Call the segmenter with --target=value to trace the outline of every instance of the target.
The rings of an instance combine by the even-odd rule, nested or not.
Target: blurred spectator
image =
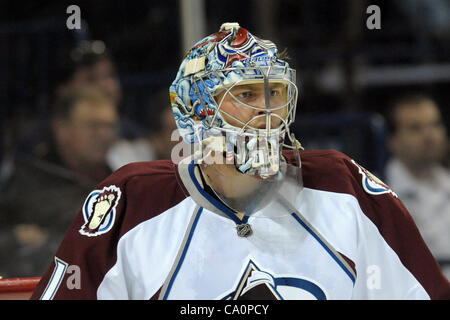
[[[389,147],[393,157],[389,162],[386,169],[386,177],[387,181],[411,213],[425,241],[437,260],[442,262],[444,271],[450,279],[450,173],[442,164],[448,144],[446,129],[442,119],[440,111],[436,103],[429,97],[421,95],[413,95],[403,97],[394,103],[389,117],[390,131]]]
[[[172,134],[177,128],[174,118],[169,96],[168,87],[165,87],[154,94],[150,102],[149,113],[147,121],[147,136],[133,140],[122,140],[115,144],[108,154],[108,163],[114,170],[130,162],[159,160],[166,159],[171,159],[171,152],[173,147],[183,139],[171,141]],[[175,140],[180,136],[176,135]]]
[[[97,40],[95,41],[82,41],[70,50],[63,50],[60,54],[49,72],[52,99],[56,100],[60,97],[84,87],[97,88],[105,92],[117,107],[120,114],[120,104],[122,100],[122,90],[113,59],[106,50],[105,45],[102,41]],[[45,144],[52,135],[52,131],[49,125],[48,119],[44,118],[37,122],[34,127],[29,128],[22,136],[15,156],[20,158],[29,153],[39,145],[42,148],[46,148]],[[120,119],[120,136],[132,137],[140,134],[140,130],[135,124],[121,116]]]
[[[105,42],[98,40],[92,41],[82,41],[71,50],[69,54],[65,54],[57,65],[52,82],[53,91],[56,96],[87,86],[90,87],[96,87],[104,91],[113,101],[118,107],[120,118],[120,135],[127,138],[133,138],[141,134],[141,128],[135,123],[121,114],[122,108],[123,93],[119,78],[113,58],[106,49]]]
[[[448,0],[405,0],[403,1],[396,1],[395,3],[408,17],[410,21],[410,24],[414,25],[420,33],[426,33],[435,35],[443,39],[449,38],[450,30],[450,4]]]
[[[58,100],[52,111],[51,126],[53,135],[44,148],[38,145],[30,157],[17,163],[14,171],[0,197],[0,275],[9,277],[18,276],[40,276],[52,258],[66,230],[76,213],[73,208],[80,208],[85,198],[95,185],[112,172],[106,164],[105,159],[107,151],[117,138],[118,114],[114,100],[102,91],[92,88],[83,88],[66,94]]]
[[[69,53],[64,55],[56,66],[56,71],[52,80],[54,92],[58,95],[62,95],[85,86],[94,86],[104,90],[117,106],[122,98],[122,91],[113,60],[106,50],[105,45],[102,41],[96,40],[94,41],[82,41],[74,48]]]

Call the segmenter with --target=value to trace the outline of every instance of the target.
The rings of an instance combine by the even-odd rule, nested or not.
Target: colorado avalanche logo
[[[221,43],[214,48],[217,58],[225,68],[232,66],[233,62],[237,61],[241,61],[245,66],[249,66],[250,61],[257,60],[261,62],[265,60],[269,61],[273,60],[276,49],[275,45],[271,42],[267,40],[262,40],[253,36],[254,35],[249,34],[247,30],[243,28],[232,29],[229,35],[219,42]],[[265,50],[269,51],[272,55],[267,56]]]
[[[362,184],[365,191],[370,194],[374,195],[378,195],[382,194],[389,193],[398,198],[398,195],[388,186],[378,178],[369,171],[357,163],[353,160],[350,161],[358,167],[359,172],[362,176]]]
[[[80,234],[91,237],[92,236],[97,236],[108,232],[112,227],[114,223],[116,213],[115,209],[121,196],[121,192],[119,188],[113,185],[105,187],[101,190],[93,190],[88,196],[82,208],[83,217],[85,222],[83,226],[79,229]]]
[[[327,300],[327,295],[320,285],[311,280],[302,277],[294,276],[286,276],[274,275],[259,268],[255,262],[250,259],[235,288],[229,293],[224,295],[222,299],[227,300],[287,300]]]

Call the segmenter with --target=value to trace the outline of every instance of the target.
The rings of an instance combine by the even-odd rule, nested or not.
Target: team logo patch
[[[359,172],[362,176],[362,184],[365,191],[370,194],[374,195],[378,195],[382,194],[389,193],[398,198],[398,195],[388,186],[377,177],[369,171],[357,163],[352,159],[352,163],[358,167]]]
[[[95,190],[90,193],[84,203],[82,209],[83,216],[85,223],[79,230],[80,234],[91,237],[92,236],[97,236],[108,232],[112,227],[114,223],[116,212],[116,208],[121,196],[121,192],[119,188],[113,185],[105,187],[101,190]]]
[[[287,275],[276,275],[269,272],[258,267],[256,263],[250,259],[241,276],[237,284],[233,290],[223,296],[222,300],[288,300],[327,300],[327,296],[324,290],[316,282],[302,277]]]

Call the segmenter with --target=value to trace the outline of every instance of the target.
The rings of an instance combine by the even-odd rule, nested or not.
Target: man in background
[[[174,146],[180,143],[181,137],[175,131],[177,128],[170,105],[170,101],[168,91],[165,86],[155,92],[150,100],[149,111],[147,117],[144,121],[147,125],[147,130],[146,135],[135,139],[122,139],[112,147],[108,153],[107,158],[108,164],[115,170],[129,163],[143,161],[164,160],[171,159],[171,153]]]
[[[450,172],[442,165],[448,144],[446,129],[439,109],[435,101],[428,96],[420,95],[410,95],[398,99],[393,105],[389,119],[391,131],[389,141],[389,147],[392,157],[387,166],[386,173],[387,182],[399,196],[413,217],[425,241],[436,258],[440,262],[444,272],[449,279],[450,275]]]
[[[73,208],[81,206],[86,196],[92,188],[112,172],[106,163],[106,153],[118,136],[119,117],[116,104],[110,95],[99,89],[85,87],[71,92],[67,92],[55,103],[51,117],[51,139],[35,147],[31,155],[16,164],[14,172],[8,181],[1,195],[0,202],[0,275],[4,277],[23,276],[38,276],[42,274],[57,248],[66,230],[76,213]]]
[[[57,96],[61,96],[87,86],[96,87],[104,91],[117,106],[122,101],[122,90],[116,68],[112,58],[106,50],[104,42],[99,40],[94,41],[82,41],[67,53],[65,51],[60,61],[56,62],[56,71],[51,74],[54,94]]]

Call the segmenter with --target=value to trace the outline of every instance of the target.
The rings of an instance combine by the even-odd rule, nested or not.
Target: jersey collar
[[[185,158],[178,165],[178,172],[184,186],[193,200],[199,205],[204,208],[215,213],[232,220],[237,224],[247,223],[249,217],[242,214],[242,218],[232,210],[205,191],[200,174],[199,169],[192,158]]]

